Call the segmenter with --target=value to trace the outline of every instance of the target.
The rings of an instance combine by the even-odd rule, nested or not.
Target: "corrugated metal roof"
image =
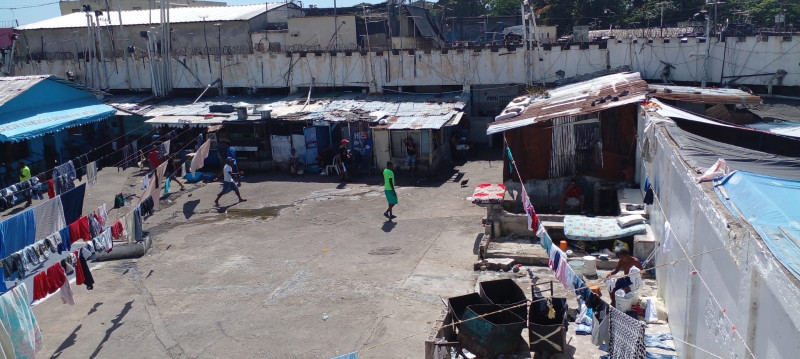
[[[648,86],[638,72],[633,73],[628,72],[609,75],[578,83],[564,86],[549,90],[546,96],[534,98],[521,114],[512,118],[491,123],[486,131],[489,135],[552,119],[557,117],[574,116],[596,112],[624,105],[644,101]]]
[[[177,23],[229,21],[241,20],[245,21],[265,12],[273,10],[287,4],[283,3],[267,3],[263,4],[229,6],[170,8],[169,13],[170,23]],[[86,13],[81,12],[48,19],[16,28],[22,30],[66,28],[83,28],[87,26]],[[151,10],[134,10],[122,11],[122,24],[127,25],[160,24],[160,12],[158,8]],[[117,11],[104,12],[99,18],[99,26],[119,26],[119,16]]]
[[[269,104],[279,99],[278,97],[240,96],[235,96],[220,98],[214,98],[204,101],[199,101],[193,104],[194,98],[182,97],[172,98],[154,102],[152,96],[146,95],[121,95],[108,97],[104,100],[107,104],[118,109],[129,113],[146,117],[167,116],[202,116],[206,114],[211,113],[210,106],[219,105],[235,105],[241,102],[250,103],[249,112],[253,113],[253,108],[258,107],[264,104]]]
[[[33,75],[29,76],[0,77],[0,107],[17,96],[23,93],[35,85],[45,80],[49,80],[96,95],[104,93],[101,91],[95,90],[73,82],[51,75]]]
[[[677,86],[654,84],[649,85],[650,92],[650,96],[662,99],[711,104],[761,104],[763,100],[757,95],[753,94],[737,89],[707,88],[684,86]]]

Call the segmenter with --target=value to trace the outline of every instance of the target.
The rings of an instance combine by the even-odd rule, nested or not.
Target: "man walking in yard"
[[[385,183],[385,193],[388,203],[388,209],[384,212],[384,216],[390,219],[396,218],[392,213],[393,207],[398,203],[398,199],[395,188],[395,177],[392,170],[393,164],[390,160],[386,165],[386,168],[383,172]]]
[[[30,169],[23,161],[19,161],[18,164],[19,176],[20,182],[24,182],[31,179],[31,173]],[[32,205],[32,195],[30,189],[23,192],[26,199],[26,207]]]
[[[241,203],[247,200],[241,197],[241,196],[236,183],[234,182],[233,178],[240,176],[244,172],[233,172],[233,160],[230,158],[228,158],[225,165],[223,169],[223,187],[222,192],[220,192],[215,200],[215,206],[219,207],[219,199],[225,194],[233,190]]]

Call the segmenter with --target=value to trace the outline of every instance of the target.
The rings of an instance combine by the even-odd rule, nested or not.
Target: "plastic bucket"
[[[568,247],[568,245],[567,241],[560,241],[560,248],[562,251],[566,251]]]
[[[597,274],[597,268],[596,266],[597,258],[593,256],[585,256],[581,259],[584,261],[584,274],[588,276],[596,276]]]
[[[572,269],[576,276],[580,276],[584,274],[584,270],[585,264],[583,261],[579,260],[573,260],[568,262],[569,265]]]
[[[630,293],[625,294],[630,297],[628,299],[624,296],[620,296],[615,294],[615,305],[617,309],[623,312],[630,310],[633,302],[638,300],[638,294],[635,290]]]

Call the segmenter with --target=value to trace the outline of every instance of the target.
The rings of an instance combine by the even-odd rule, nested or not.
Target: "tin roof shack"
[[[678,357],[730,356],[787,358],[796,356],[797,343],[776,338],[800,338],[800,279],[798,209],[800,162],[797,155],[782,155],[769,149],[753,150],[745,147],[762,141],[766,143],[792,139],[702,117],[653,100],[640,112],[639,129],[649,128],[639,136],[639,145],[652,149],[644,161],[641,177],[648,176],[654,192],[654,203],[648,209],[652,233],[659,247],[655,262],[659,293],[666,304]],[[722,157],[734,173],[717,181],[697,183],[697,178]],[[689,132],[684,124],[690,121],[707,127],[701,132]],[[724,131],[731,134],[723,141],[710,136]],[[800,148],[796,139],[785,147]]]
[[[317,166],[321,169],[332,163],[342,139],[348,139],[353,161],[350,168],[357,168],[358,172],[365,173],[384,167],[387,161],[392,160],[400,164],[405,163],[405,149],[401,145],[402,140],[410,135],[419,149],[420,168],[427,172],[449,159],[449,150],[444,146],[445,134],[442,128],[457,123],[464,103],[460,96],[411,95],[405,94],[378,96],[369,96],[364,94],[344,93],[309,99],[303,96],[291,97],[270,105],[273,109],[269,129],[275,162],[287,162],[290,149],[294,148],[298,156],[305,159],[306,166]]]
[[[600,213],[617,214],[618,210],[614,185],[625,180],[623,173],[624,166],[634,166],[635,151],[637,104],[645,99],[647,84],[638,73],[627,72],[605,76],[582,82],[552,89],[531,99],[527,96],[514,99],[494,123],[489,124],[487,134],[504,133],[507,148],[512,153],[525,186],[537,210],[558,209],[563,191],[571,179],[576,177],[585,197],[585,208]],[[505,160],[504,181],[509,188],[519,187],[516,169],[513,175]],[[514,117],[508,113],[522,111]]]
[[[228,97],[194,103],[194,98],[173,98],[155,102],[131,103],[113,102],[114,107],[131,115],[125,116],[127,122],[135,123],[137,119],[154,127],[181,128],[191,127],[206,128],[213,126],[221,126],[221,130],[216,131],[216,136],[212,136],[212,151],[207,164],[219,164],[228,147],[232,147],[236,150],[238,166],[246,170],[269,170],[273,166],[266,120],[262,118],[259,108],[280,99],[276,97],[264,97],[248,96],[246,97]],[[244,108],[246,116],[240,116],[238,108]]]
[[[96,99],[101,93],[52,75],[39,75],[35,76],[0,77],[0,162],[6,163],[0,170],[0,184],[10,185],[20,181],[15,170],[17,160],[24,160],[33,173],[40,173],[105,144],[106,139],[120,133],[110,127],[114,124],[104,121],[114,116],[115,110]]]
[[[91,20],[96,26],[91,31],[97,39],[96,48],[105,58],[129,56],[128,46],[134,46],[136,57],[147,57],[147,30],[155,36],[160,23],[159,10],[99,11],[74,13],[18,27],[21,43],[17,44],[19,61],[38,61],[52,59],[77,59],[88,55],[86,37],[88,33],[87,22]],[[176,56],[208,54],[251,54],[253,45],[249,33],[266,30],[275,24],[281,24],[285,27],[290,17],[303,16],[302,10],[294,4],[280,2],[254,5],[174,8],[169,10],[169,19],[172,32],[172,48]],[[72,71],[79,76],[81,71],[77,64]],[[120,36],[120,20],[124,27]]]
[[[410,166],[406,166],[407,151],[403,141],[411,138],[417,150],[416,159],[417,173],[434,174],[441,169],[452,164],[453,149],[449,140],[455,131],[462,132],[460,125],[466,122],[464,110],[469,98],[468,93],[452,93],[437,95],[404,95],[392,96],[390,101],[386,102],[380,118],[380,124],[373,128],[377,168],[383,169],[388,161],[392,161],[398,169],[408,170]]]

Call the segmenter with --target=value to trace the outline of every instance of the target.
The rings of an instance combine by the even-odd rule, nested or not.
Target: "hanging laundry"
[[[645,192],[645,195],[643,199],[643,203],[648,205],[652,205],[654,202],[654,192],[648,177],[646,177],[644,188]]]
[[[90,241],[91,237],[89,229],[89,220],[87,216],[85,216],[69,225],[70,239],[72,244],[80,239],[86,241]]]
[[[33,291],[33,301],[39,300],[46,297],[48,294],[49,283],[46,271],[42,271],[34,276],[33,281],[34,290]]]
[[[131,153],[132,155],[129,159],[129,167],[140,167],[141,169],[141,161],[137,158],[140,154],[138,147],[138,143],[137,140],[133,140],[130,144],[131,148]]]
[[[191,161],[190,172],[194,174],[199,169],[204,166],[204,162],[208,155],[210,148],[210,140],[207,140],[199,147]]]
[[[61,238],[61,246],[60,251],[69,251],[71,248],[71,232],[70,227],[65,227],[58,231],[58,234]]]
[[[99,222],[94,215],[95,214],[91,214],[86,217],[88,217],[89,227],[89,234],[91,238],[95,238],[96,237],[102,232],[103,228]]]
[[[52,174],[52,176],[54,183],[55,194],[61,194],[75,187],[74,181],[77,177],[76,171],[72,161],[68,161],[68,162],[54,168]]]
[[[60,196],[37,205],[33,208],[36,221],[36,227],[35,238],[43,238],[56,232],[67,225]]]
[[[123,230],[123,225],[121,220],[117,220],[110,228],[111,234],[113,239],[118,239],[122,236]]]
[[[97,182],[97,165],[96,160],[92,162],[88,163],[86,168],[87,174],[87,180],[88,184],[94,186]]]
[[[171,140],[167,140],[167,141],[162,142],[159,147],[159,155],[164,159],[168,157],[170,152],[170,144]]]
[[[65,280],[59,291],[60,296],[63,304],[73,305],[75,304],[74,297],[70,284],[69,280]]]
[[[138,214],[138,208],[133,211],[124,217],[124,221],[125,223],[123,227],[124,229],[123,234],[125,237],[128,244],[130,244],[136,241],[135,232],[135,218]]]
[[[620,311],[613,307],[609,307],[610,331],[610,343],[608,347],[609,353],[611,359],[645,359],[646,353],[645,340],[644,342],[646,324],[635,319]]]
[[[76,268],[76,284],[80,285],[85,284],[88,290],[92,290],[93,288],[94,281],[88,265],[86,260],[82,252],[78,253],[77,251],[75,252],[79,259],[79,264]]]
[[[110,252],[113,247],[112,235],[110,229],[107,229],[101,233],[93,239],[93,242],[96,242],[95,248],[100,248],[97,250],[103,250],[106,252]]]
[[[61,201],[63,208],[65,223],[71,223],[80,218],[83,212],[83,208],[86,184],[82,184],[62,194],[61,195]]]
[[[141,211],[142,212],[140,212],[142,216],[148,215],[152,215],[154,212],[155,206],[155,202],[152,196],[148,196],[143,200],[139,207]]]
[[[29,209],[0,222],[0,258],[4,258],[11,254],[20,250],[34,242],[36,233],[36,223],[33,209]]]
[[[74,166],[76,176],[79,182],[82,181],[82,177],[86,174],[86,167],[89,163],[88,158],[89,157],[84,154],[79,156],[72,161]]]
[[[160,188],[165,179],[165,175],[168,163],[166,162],[165,162],[161,164],[156,168],[156,187],[154,188]]]
[[[133,224],[134,222],[133,230],[133,234],[135,242],[141,242],[143,239],[143,227],[142,229],[143,217],[141,207],[137,207],[133,213]]]
[[[24,283],[23,282],[0,297],[0,323],[7,332],[9,336],[13,349],[14,357],[19,358],[35,358],[37,352],[41,351],[42,345],[42,334],[35,317],[28,302],[29,298],[29,293]],[[12,352],[5,345],[3,351]]]
[[[669,222],[665,220],[664,225],[664,238],[662,247],[662,251],[667,252],[669,252],[671,244],[670,245],[672,235],[672,231],[671,226]]]
[[[17,278],[24,278],[26,269],[23,260],[23,256],[21,252],[16,252],[7,257],[0,260],[1,265],[2,264],[5,280],[14,280]]]
[[[59,290],[67,279],[66,275],[60,263],[55,263],[47,269],[47,276],[48,294],[52,294]]]
[[[107,225],[108,219],[108,212],[106,204],[105,203],[100,206],[93,212],[100,225],[104,227]]]
[[[47,181],[47,189],[48,197],[51,199],[55,197],[56,195],[54,187],[54,184],[52,179],[51,179]]]

